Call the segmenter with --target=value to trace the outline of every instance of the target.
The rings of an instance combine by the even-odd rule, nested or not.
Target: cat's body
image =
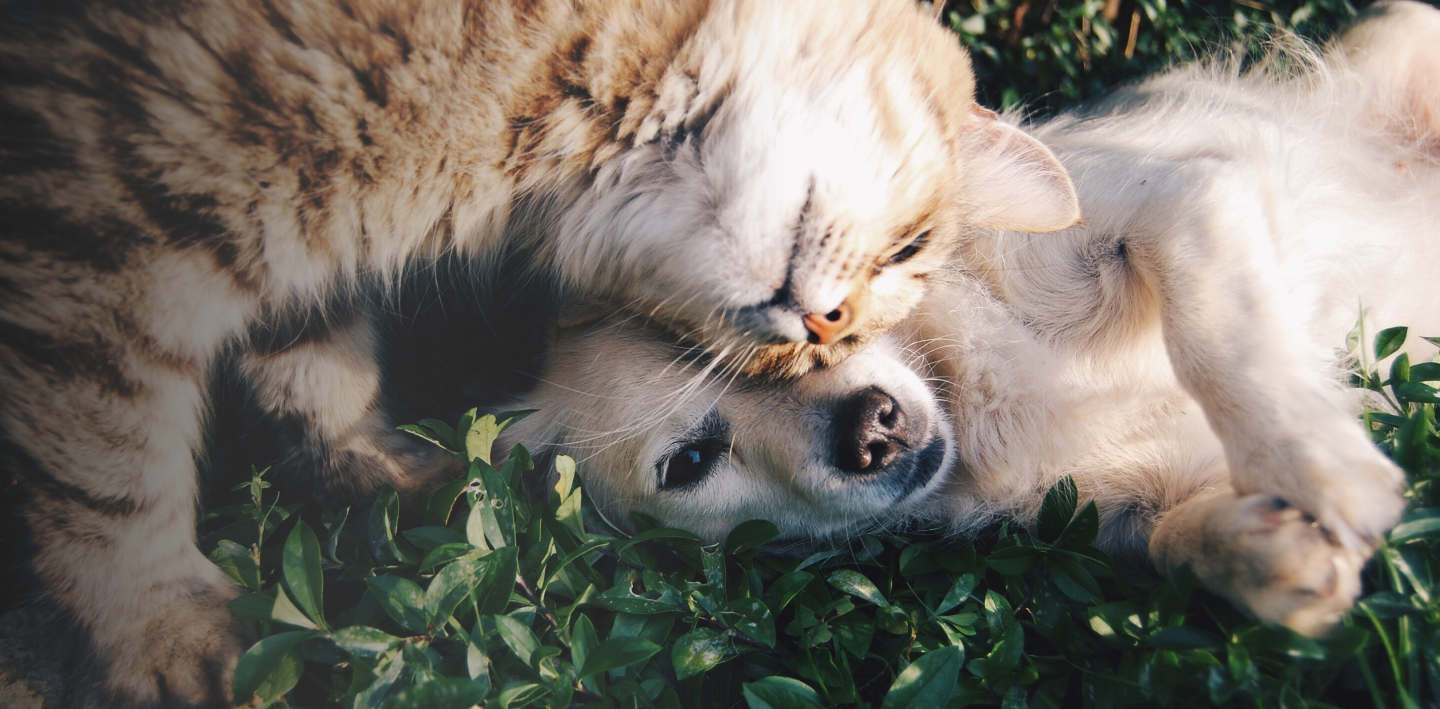
[[[1048,488],[1066,475],[1099,507],[1102,546],[1130,557],[1148,557],[1162,572],[1189,562],[1202,583],[1262,619],[1314,634],[1330,628],[1359,593],[1360,567],[1403,509],[1400,471],[1380,454],[1357,419],[1358,396],[1346,394],[1340,348],[1363,306],[1370,339],[1381,327],[1409,324],[1418,335],[1440,332],[1435,269],[1440,262],[1440,94],[1430,72],[1440,54],[1440,11],[1413,2],[1385,4],[1322,57],[1306,46],[1242,75],[1228,65],[1183,67],[1118,93],[1109,103],[1033,127],[1071,171],[1085,212],[1083,224],[1055,235],[991,233],[964,242],[949,268],[895,337],[828,369],[785,382],[734,380],[686,359],[663,334],[623,319],[564,331],[540,387],[521,404],[538,411],[508,433],[514,440],[576,455],[593,499],[616,521],[638,511],[716,541],[749,517],[772,519],[787,536],[824,535],[921,518],[962,535],[1006,516],[1033,522]],[[1411,337],[1417,363],[1435,349]]]
[[[195,461],[208,407],[203,384],[220,351],[230,347],[262,407],[293,425],[300,440],[294,461],[338,497],[364,494],[382,483],[414,488],[443,463],[396,437],[379,404],[374,321],[362,293],[390,288],[408,264],[454,252],[470,259],[479,275],[507,252],[522,250],[564,289],[637,307],[741,365],[796,370],[839,356],[903,315],[966,222],[1055,229],[1074,219],[1073,192],[1048,152],[974,109],[969,63],[953,39],[908,2],[856,3],[634,0],[602,2],[201,1],[72,4],[35,10],[7,3],[0,24],[0,416],[4,461],[34,496],[27,515],[38,550],[35,567],[47,591],[88,630],[117,704],[222,704],[245,634],[224,609],[234,591],[194,546]],[[833,313],[840,324],[821,331],[817,314]]]

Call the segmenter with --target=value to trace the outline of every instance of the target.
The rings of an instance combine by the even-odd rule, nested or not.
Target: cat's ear
[[[1066,171],[1049,149],[1032,137],[997,118],[995,113],[976,106],[966,123],[962,138],[962,171],[967,190],[962,198],[970,207],[970,220],[980,226],[1022,232],[1047,232],[1059,230],[1076,224],[1082,217],[1077,194]]]

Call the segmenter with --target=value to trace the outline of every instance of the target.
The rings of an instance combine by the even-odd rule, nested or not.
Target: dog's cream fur
[[[963,534],[1004,514],[1031,521],[1047,488],[1067,474],[1101,511],[1103,545],[1117,551],[1146,551],[1162,571],[1190,562],[1204,584],[1260,618],[1314,634],[1330,626],[1358,593],[1359,568],[1401,512],[1401,473],[1376,450],[1355,418],[1358,400],[1343,388],[1336,350],[1364,306],[1368,334],[1395,323],[1439,333],[1440,197],[1440,93],[1426,69],[1440,54],[1440,11],[1404,1],[1382,6],[1322,56],[1295,46],[1245,74],[1217,65],[1183,67],[1120,93],[1100,107],[1051,120],[1032,132],[1059,154],[1080,191],[1085,224],[1058,235],[981,233],[966,241],[951,270],[892,341],[794,382],[735,380],[688,359],[638,321],[613,321],[565,330],[544,383],[528,403],[542,410],[514,432],[514,440],[545,442],[580,455],[594,493],[616,520],[638,510],[714,539],[747,517],[770,518],[788,533],[826,534],[907,517],[936,520]],[[953,430],[943,475],[918,488],[888,483],[906,464],[861,475],[840,471],[834,451],[849,397],[873,387],[884,391],[924,429],[903,441],[912,451]],[[712,458],[709,475],[677,491],[662,486],[677,453]],[[934,400],[916,395],[925,380],[933,384]]]

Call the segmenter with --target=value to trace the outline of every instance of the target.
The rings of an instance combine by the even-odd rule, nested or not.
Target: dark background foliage
[[[1371,3],[1342,0],[1027,0],[949,0],[944,3],[943,18],[971,51],[979,81],[982,104],[993,107],[1020,105],[1041,114],[1104,95],[1109,89],[1175,63],[1222,49],[1259,50],[1266,38],[1281,29],[1312,39],[1324,39]]]

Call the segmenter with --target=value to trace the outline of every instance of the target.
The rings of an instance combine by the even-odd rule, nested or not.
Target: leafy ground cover
[[[1314,40],[1325,38],[1353,18],[1368,1],[1332,0],[947,0],[941,11],[945,22],[956,31],[974,59],[982,102],[989,106],[1024,106],[1027,111],[1041,115],[1103,95],[1117,84],[1139,78],[1174,63],[1228,49],[1259,57],[1268,39],[1281,30]]]
[[[230,605],[236,615],[257,622],[263,637],[241,660],[235,679],[237,702],[302,707],[686,707],[1034,707],[1086,706],[1405,707],[1433,705],[1440,696],[1440,489],[1440,446],[1435,419],[1440,362],[1413,363],[1402,353],[1382,371],[1374,363],[1398,351],[1408,334],[1401,328],[1380,332],[1354,369],[1354,384],[1372,392],[1377,408],[1365,415],[1377,444],[1410,473],[1410,512],[1380,549],[1367,573],[1367,593],[1333,636],[1317,641],[1251,622],[1180,573],[1165,579],[1118,565],[1092,545],[1098,524],[1094,505],[1078,505],[1073,485],[1062,483],[1049,492],[1036,530],[1003,525],[973,545],[924,536],[876,535],[779,554],[765,547],[777,534],[771,523],[741,524],[721,545],[707,546],[688,533],[641,522],[638,534],[622,534],[592,507],[572,461],[562,456],[550,462],[552,485],[520,447],[498,466],[491,450],[496,434],[517,415],[467,415],[454,427],[432,419],[407,428],[469,461],[469,474],[441,489],[418,510],[402,516],[397,496],[387,489],[367,508],[332,509],[283,500],[260,470],[236,489],[246,501],[209,512],[203,548],[247,593]]]

